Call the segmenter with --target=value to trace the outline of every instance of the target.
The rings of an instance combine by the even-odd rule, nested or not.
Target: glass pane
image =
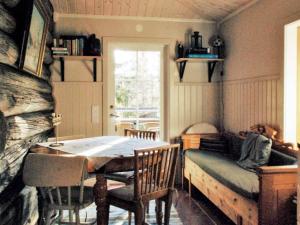
[[[143,51],[121,50],[114,50],[115,72],[114,70],[115,78],[115,88],[116,100],[115,98],[116,111],[120,117],[119,118],[120,121],[129,121],[134,123],[137,129],[147,129],[148,125],[154,126],[156,130],[159,129],[160,109],[160,74],[161,70],[160,53],[159,51]]]

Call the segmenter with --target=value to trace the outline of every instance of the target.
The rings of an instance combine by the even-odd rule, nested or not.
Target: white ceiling
[[[51,0],[54,7],[55,12],[63,14],[80,14],[91,15],[114,16],[146,17],[194,19],[201,19],[213,21],[220,21],[230,14],[254,1],[252,0]]]

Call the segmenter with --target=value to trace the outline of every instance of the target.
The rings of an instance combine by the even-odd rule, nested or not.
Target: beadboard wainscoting
[[[102,97],[103,93],[102,86],[102,82],[53,82],[54,92],[53,94],[56,100],[56,112],[63,114],[62,124],[58,128],[59,136],[64,137],[66,136],[71,137],[76,137],[80,136],[84,137],[101,136],[102,134]]]
[[[224,81],[223,86],[224,116],[224,126],[226,130],[237,132],[244,130],[248,130],[252,125],[260,123],[263,124],[268,124],[278,129],[281,127],[282,103],[282,93],[281,89],[282,82],[279,75],[271,75],[267,76],[229,81]]]
[[[219,122],[220,106],[220,87],[219,82],[208,83],[204,82],[192,82],[190,83],[177,83],[171,88],[171,92],[170,101],[171,107],[170,120],[170,136],[173,137],[183,132],[182,131],[186,128],[192,124],[199,122],[207,122],[219,127],[220,121]]]

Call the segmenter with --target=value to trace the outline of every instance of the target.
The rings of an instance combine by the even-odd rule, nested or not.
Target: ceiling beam
[[[238,15],[247,9],[251,7],[259,1],[260,0],[253,0],[243,6],[239,8],[225,17],[217,23],[217,25],[218,27],[233,17],[237,16]]]

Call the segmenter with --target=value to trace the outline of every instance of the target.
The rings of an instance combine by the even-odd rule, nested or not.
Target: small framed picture
[[[24,70],[40,77],[42,70],[42,66],[45,48],[46,42],[46,37],[48,29],[49,22],[49,18],[41,0],[30,0],[27,5],[28,13],[25,19],[24,30],[22,42],[20,58],[19,65],[20,69]]]

